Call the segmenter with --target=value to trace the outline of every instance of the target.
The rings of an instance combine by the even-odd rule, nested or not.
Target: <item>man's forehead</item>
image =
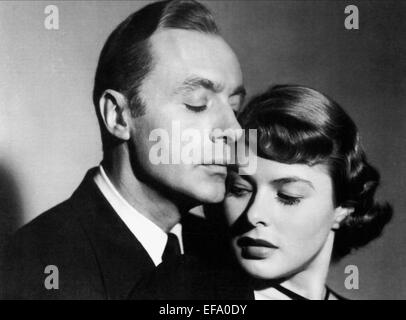
[[[201,41],[225,41],[218,35],[212,34],[191,30],[180,29],[170,28],[160,29],[153,33],[150,40],[155,47],[165,46],[167,48],[177,48],[191,44],[197,43],[201,43]]]
[[[166,29],[158,32],[151,37],[150,41],[155,71],[161,76],[166,78],[175,91],[182,92],[199,87],[220,91],[226,88],[232,90],[238,87],[242,86],[242,73],[237,59],[231,48],[227,45],[223,39],[216,35],[204,34],[200,32],[175,29]]]
[[[179,64],[177,67],[184,68],[197,66],[208,67],[239,68],[239,63],[237,58],[232,50],[224,40],[219,35],[207,34],[201,32],[177,29],[164,29],[153,34],[150,39],[150,46],[152,54],[158,63],[169,66]]]

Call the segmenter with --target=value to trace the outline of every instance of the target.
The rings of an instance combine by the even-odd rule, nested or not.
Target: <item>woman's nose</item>
[[[257,193],[256,197],[246,213],[248,222],[253,226],[263,225],[264,226],[268,226],[270,223],[270,213],[271,208],[269,198],[270,197],[263,194],[262,195]]]

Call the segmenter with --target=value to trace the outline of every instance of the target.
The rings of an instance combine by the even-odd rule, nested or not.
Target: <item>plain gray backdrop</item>
[[[250,96],[263,90],[272,84],[283,83],[301,84],[313,87],[329,95],[343,105],[359,126],[364,146],[371,162],[381,170],[382,185],[377,198],[389,200],[395,208],[395,216],[382,237],[363,249],[356,252],[331,268],[329,283],[334,290],[351,299],[406,299],[406,228],[405,171],[406,69],[406,1],[203,1],[213,12],[225,38],[236,51],[242,66],[246,85]],[[98,125],[91,100],[94,73],[101,48],[109,33],[128,15],[148,3],[143,1],[52,1],[13,2],[0,1],[0,248],[10,233],[42,212],[69,197],[80,182],[87,169],[98,164],[102,157]],[[345,7],[350,4],[358,5],[360,20],[360,30],[344,29]],[[45,7],[50,4],[58,5],[60,18],[59,30],[45,30]],[[359,271],[359,290],[347,290],[344,285],[347,265],[356,265]]]

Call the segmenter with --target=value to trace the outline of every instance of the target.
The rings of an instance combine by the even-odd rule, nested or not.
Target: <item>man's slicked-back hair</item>
[[[200,32],[206,34],[219,35],[219,30],[210,11],[206,7],[194,0],[171,0],[152,3],[133,13],[120,24],[116,28],[109,36],[101,52],[96,72],[93,94],[93,101],[101,130],[104,153],[118,142],[106,129],[99,110],[99,101],[104,91],[108,89],[113,89],[125,95],[129,103],[132,115],[137,117],[145,112],[145,106],[139,95],[139,89],[143,80],[153,67],[153,61],[148,40],[156,31],[164,29],[180,29]]]

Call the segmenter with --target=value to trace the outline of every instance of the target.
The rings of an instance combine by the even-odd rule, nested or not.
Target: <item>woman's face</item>
[[[254,277],[265,279],[274,279],[286,277],[304,270],[321,251],[329,235],[344,216],[343,208],[334,208],[332,182],[325,165],[319,165],[285,164],[257,157],[257,172],[252,175],[239,175],[235,172],[230,172],[228,193],[224,201],[225,215],[232,232],[232,245],[238,260],[244,269]],[[251,152],[250,157],[255,156]]]

